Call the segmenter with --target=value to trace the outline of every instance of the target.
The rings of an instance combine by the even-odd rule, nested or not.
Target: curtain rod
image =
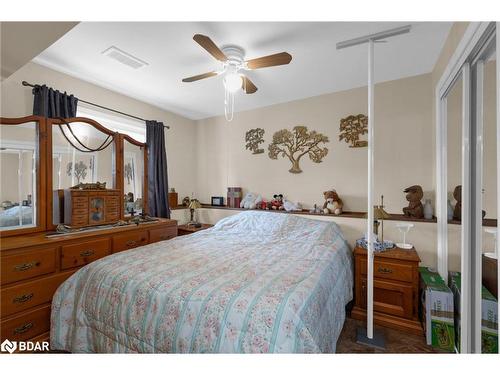
[[[148,120],[141,118],[137,116],[131,115],[117,110],[107,107],[94,103],[82,99],[78,99],[78,101],[97,107],[106,110],[126,116],[132,118],[143,121],[148,121]],[[26,81],[22,81],[22,85],[31,87],[36,88],[34,87],[39,87],[42,85],[34,84],[36,85],[31,84]],[[164,124],[164,128],[170,129],[170,126]]]

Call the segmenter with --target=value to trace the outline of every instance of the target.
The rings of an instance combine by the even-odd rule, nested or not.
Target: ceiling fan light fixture
[[[225,76],[223,80],[225,88],[232,93],[234,93],[240,89],[242,88],[242,79],[241,75],[235,72],[228,72]]]

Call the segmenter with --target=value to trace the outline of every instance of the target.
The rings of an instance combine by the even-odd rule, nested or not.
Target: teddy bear
[[[262,201],[262,196],[250,192],[245,195],[245,196],[243,200],[242,200],[240,204],[240,208],[251,209],[255,209]]]
[[[259,209],[264,210],[268,210],[269,208],[270,202],[266,201],[268,200],[263,199],[262,201],[257,204],[256,208]]]
[[[405,189],[403,193],[406,193],[406,198],[409,203],[409,205],[403,208],[404,215],[409,217],[418,218],[423,218],[424,216],[423,210],[423,206],[421,201],[423,197],[423,191],[421,185],[414,185]]]
[[[342,213],[343,203],[341,199],[339,197],[335,189],[332,189],[328,191],[323,192],[325,200],[323,207],[323,212],[326,214],[330,214],[339,215]]]
[[[284,209],[283,204],[283,195],[281,194],[275,194],[274,196],[273,194],[273,199],[272,199],[270,208],[274,210],[282,210]]]

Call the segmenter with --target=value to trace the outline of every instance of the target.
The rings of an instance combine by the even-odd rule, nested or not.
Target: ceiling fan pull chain
[[[233,93],[226,88],[225,89],[225,99],[224,103],[225,117],[228,122],[232,121],[234,116],[234,93]]]

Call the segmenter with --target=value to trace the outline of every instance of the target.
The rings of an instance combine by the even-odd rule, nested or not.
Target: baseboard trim
[[[417,335],[423,335],[423,330],[420,322],[397,317],[391,315],[375,312],[374,313],[374,323],[382,326],[395,329]],[[366,310],[361,309],[355,306],[351,312],[351,318],[359,320],[366,320]]]

